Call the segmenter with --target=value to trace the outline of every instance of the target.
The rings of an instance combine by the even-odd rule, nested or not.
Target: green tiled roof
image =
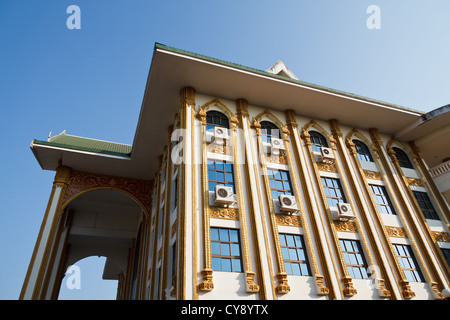
[[[124,156],[128,156],[131,154],[132,146],[130,145],[123,144],[99,140],[80,137],[62,133],[58,135],[51,138],[47,141],[33,140],[33,143],[36,144],[46,145],[84,151]]]

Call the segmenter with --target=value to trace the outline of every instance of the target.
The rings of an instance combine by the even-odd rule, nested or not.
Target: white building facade
[[[156,44],[134,144],[127,146],[61,134],[46,141],[33,140],[32,149],[42,168],[56,171],[54,186],[20,298],[25,299],[56,299],[64,270],[79,259],[95,254],[108,257],[103,278],[119,280],[118,299],[248,299],[253,300],[282,299],[443,299],[450,285],[450,243],[449,208],[445,195],[437,186],[416,140],[407,137],[417,133],[414,124],[424,116],[420,112],[301,82],[281,61],[270,70],[276,74],[252,69]],[[436,124],[426,132],[443,132],[441,124]]]

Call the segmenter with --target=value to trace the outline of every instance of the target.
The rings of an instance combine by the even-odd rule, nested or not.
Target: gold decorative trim
[[[266,161],[272,163],[280,164],[285,165],[287,165],[287,160],[285,155],[272,155],[272,153],[269,157],[269,155],[266,155]]]
[[[337,169],[335,165],[335,164],[330,163],[326,163],[318,162],[317,165],[319,171],[323,171],[328,172],[337,173]]]
[[[336,231],[347,232],[352,232],[356,233],[358,232],[356,226],[354,222],[348,221],[334,221],[334,226],[335,224]]]
[[[77,197],[89,191],[100,189],[112,189],[123,192],[127,194],[137,201],[145,212],[148,217],[151,211],[151,182],[146,180],[142,180],[120,177],[88,173],[76,171],[71,171],[69,180],[67,183],[68,187],[63,197],[62,204],[63,209],[73,200]],[[65,173],[65,178],[67,178],[67,173]]]
[[[291,226],[301,227],[301,225],[300,216],[296,215],[276,214],[276,218],[278,225]]]
[[[275,251],[278,270],[276,277],[278,280],[278,286],[276,286],[276,292],[279,294],[285,294],[289,292],[290,288],[287,281],[287,276],[282,255],[281,246],[277,226],[277,222],[274,205],[272,200],[271,191],[267,168],[266,159],[264,152],[261,135],[259,119],[266,115],[276,122],[279,126],[283,126],[281,122],[267,110],[253,119],[253,123],[252,127],[256,130],[257,136],[257,150],[260,156],[261,161],[260,163],[263,174],[263,179],[265,188],[267,205],[268,204],[271,229]],[[287,134],[285,134],[284,140],[286,149],[288,148],[288,139]]]
[[[303,161],[302,155],[304,155],[295,114],[293,110],[287,110],[286,114],[288,126],[291,134],[293,148],[292,152],[295,156],[299,173],[300,182],[306,199],[311,199],[310,201],[306,201],[306,206],[308,207],[308,211],[302,210],[305,214],[300,214],[301,223],[303,227],[305,239],[310,255],[310,261],[314,278],[315,278],[315,287],[318,295],[329,295],[330,300],[335,298],[333,286],[330,280],[329,268],[326,258],[319,252],[319,258],[322,262],[323,270],[327,276],[327,279],[320,273],[309,228],[306,218],[307,211],[309,212],[312,224],[313,231],[317,237],[316,244],[319,248],[323,248],[322,240],[318,234],[318,226],[314,212],[315,210],[312,205],[311,196],[315,196],[314,190],[311,194],[306,181],[310,179],[305,177],[309,174],[308,169],[305,165],[305,161]],[[327,283],[328,287],[325,286],[324,282]]]
[[[437,242],[450,242],[450,234],[446,232],[443,232],[431,231],[433,239]]]
[[[236,208],[226,208],[209,206],[208,211],[209,209],[209,214],[210,218],[215,218],[233,220],[239,220],[239,210]]]
[[[408,186],[424,187],[423,181],[420,179],[409,177],[405,177],[405,176],[403,177],[406,184]]]
[[[392,237],[407,238],[404,228],[400,227],[389,226],[385,226],[388,236]]]
[[[213,142],[212,142],[208,144],[207,149],[208,152],[216,153],[226,155],[232,155],[232,148],[231,150],[230,146],[224,145],[220,145],[216,144]]]

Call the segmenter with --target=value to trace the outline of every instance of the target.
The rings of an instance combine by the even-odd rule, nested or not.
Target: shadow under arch
[[[133,263],[130,264],[130,257],[135,255],[135,244],[137,240],[139,227],[145,219],[146,213],[140,202],[128,192],[117,188],[109,187],[96,187],[77,192],[64,203],[64,213],[67,217],[67,231],[65,235],[65,242],[59,270],[60,280],[69,266],[87,257],[94,256],[105,256],[106,260],[103,278],[110,280],[119,280],[118,290],[125,293],[118,298],[125,299],[129,298],[129,293],[123,291],[121,286],[130,281],[126,277],[130,275],[129,269],[134,267]]]

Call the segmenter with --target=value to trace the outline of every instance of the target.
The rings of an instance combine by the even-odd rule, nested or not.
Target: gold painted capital
[[[61,164],[57,167],[54,181],[54,183],[60,185],[67,185],[69,181],[71,173],[71,168],[64,166],[62,166]]]
[[[180,90],[180,96],[182,103],[185,103],[191,105],[195,105],[195,89],[191,87],[185,87]]]
[[[288,284],[287,278],[287,274],[285,272],[281,272],[276,275],[276,276],[278,280],[278,285],[276,288],[277,293],[282,294],[286,294],[290,292],[290,288]]]
[[[203,278],[203,279],[201,283],[199,285],[199,290],[202,291],[211,291],[214,289],[213,278],[213,270],[209,268],[206,268],[201,271]]]

